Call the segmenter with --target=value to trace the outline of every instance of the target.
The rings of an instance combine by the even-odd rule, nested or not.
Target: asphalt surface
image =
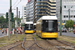
[[[75,37],[75,34],[72,32],[62,32],[62,35],[71,36],[71,37]],[[2,34],[2,30],[0,30],[0,37],[7,36],[7,34],[6,33]],[[60,36],[60,32],[58,32],[59,37]]]
[[[62,35],[71,36],[71,37],[75,37],[75,34],[72,32],[62,32]],[[58,32],[59,34],[57,35],[60,35],[60,32]]]
[[[4,34],[2,34],[2,30],[0,30],[0,37],[8,36],[7,35],[4,31]]]

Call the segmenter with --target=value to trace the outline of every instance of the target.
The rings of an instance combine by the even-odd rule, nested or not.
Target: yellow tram
[[[25,22],[25,33],[34,33],[33,24],[33,22]]]
[[[53,38],[57,39],[58,37],[58,21],[56,16],[42,16],[36,23],[36,34],[42,38]]]

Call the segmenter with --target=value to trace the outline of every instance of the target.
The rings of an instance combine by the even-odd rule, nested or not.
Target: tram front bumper
[[[34,33],[34,30],[25,30],[25,33]]]
[[[58,38],[58,33],[42,33],[42,38]]]

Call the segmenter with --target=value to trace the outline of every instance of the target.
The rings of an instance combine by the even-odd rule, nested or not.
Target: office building
[[[23,6],[22,9],[23,16],[22,17],[21,23],[25,23],[26,21],[26,6]]]
[[[68,20],[70,19],[74,21],[75,21],[75,0],[62,0],[62,11],[61,9],[62,13],[62,23],[64,23]],[[60,0],[56,0],[58,1],[55,3],[57,3],[56,10],[56,14],[58,17],[58,19],[60,19]],[[61,20],[59,20],[59,21],[60,21]]]
[[[27,19],[26,17],[27,21],[33,21],[33,17],[34,5],[33,7],[34,3],[34,0],[28,0],[28,3],[26,5],[26,13]]]
[[[27,20],[29,21],[33,21],[33,19],[35,19],[35,23],[40,17],[47,15],[45,16],[55,16],[56,14],[56,0],[28,0],[28,2],[26,6],[26,12]]]

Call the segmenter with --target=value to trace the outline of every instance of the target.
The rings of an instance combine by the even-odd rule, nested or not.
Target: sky
[[[22,6],[25,6],[27,4],[28,0],[12,0],[12,9],[16,9],[17,6],[18,8],[21,13],[20,13],[22,17]],[[10,0],[1,0],[0,3],[0,13],[2,13],[6,14],[6,12],[8,12],[10,8]],[[16,16],[16,10],[12,10],[14,13]],[[19,4],[18,5],[18,3],[19,3]]]

